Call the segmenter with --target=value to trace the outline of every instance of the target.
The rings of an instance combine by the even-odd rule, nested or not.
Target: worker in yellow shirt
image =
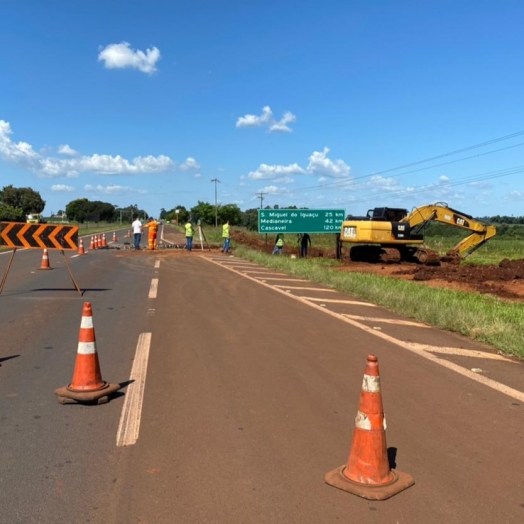
[[[155,250],[157,247],[157,235],[159,224],[154,218],[149,218],[148,222],[142,227],[148,228],[148,250]]]

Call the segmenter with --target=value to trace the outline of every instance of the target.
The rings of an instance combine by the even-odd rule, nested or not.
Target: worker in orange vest
[[[148,222],[142,227],[148,228],[148,250],[155,250],[157,246],[157,234],[159,223],[153,218],[149,218]]]

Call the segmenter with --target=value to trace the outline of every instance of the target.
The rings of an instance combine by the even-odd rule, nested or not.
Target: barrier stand
[[[199,223],[197,226],[199,234],[199,239],[201,246],[201,250],[204,250],[204,247],[203,242],[205,241],[207,249],[209,250],[210,248],[210,246],[204,233],[202,226]]]

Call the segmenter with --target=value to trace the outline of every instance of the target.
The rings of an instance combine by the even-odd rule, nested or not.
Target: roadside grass
[[[498,265],[500,261],[506,258],[512,260],[520,259],[524,258],[524,241],[518,239],[496,238],[491,239],[465,259],[464,264]],[[442,255],[454,247],[459,241],[461,237],[428,237],[427,240],[428,247],[437,251]]]
[[[243,246],[235,246],[235,255],[283,272],[306,279],[366,300],[409,318],[415,319],[441,329],[456,332],[471,339],[491,345],[501,353],[524,359],[524,310],[523,305],[504,301],[495,297],[460,291],[431,288],[421,283],[355,272],[341,272],[329,269],[340,264],[337,261],[323,258],[293,259],[283,256],[272,256],[249,249]]]

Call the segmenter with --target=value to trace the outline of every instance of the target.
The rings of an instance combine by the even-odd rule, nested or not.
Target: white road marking
[[[160,267],[160,262],[161,262],[160,260],[156,260],[155,263],[154,268],[156,269]]]
[[[373,304],[366,302],[357,301],[351,300],[329,299],[318,298],[302,296],[300,298],[310,301],[317,302],[329,303],[346,304],[364,306],[375,307],[379,307]]]
[[[524,402],[524,392],[510,387],[504,384],[477,374],[461,366],[438,357],[427,350],[428,346],[420,344],[412,343],[397,339],[391,336],[360,323],[343,315],[321,307],[302,297],[288,293],[277,286],[265,283],[257,279],[241,273],[232,268],[222,266],[229,270],[234,272],[241,276],[293,299],[349,324],[371,335],[375,336],[401,348],[412,352],[427,360],[444,367],[461,375],[521,402]],[[217,265],[222,265],[207,259],[211,262]],[[329,292],[334,290],[325,289]],[[492,355],[487,352],[486,355]],[[487,356],[485,358],[491,358]]]
[[[117,447],[121,447],[133,445],[137,442],[139,435],[140,424],[148,362],[152,333],[142,333],[139,337],[130,377],[131,382],[127,389],[116,438],[116,443]]]
[[[308,282],[308,280],[302,279],[292,278],[272,277],[267,277],[263,276],[265,277],[256,277],[254,278],[260,279],[264,279],[264,281],[269,280],[281,281],[300,282]]]
[[[227,261],[229,260],[225,260],[221,262],[221,264],[229,266],[237,266],[243,268],[253,268],[257,266],[253,264],[242,264],[235,260]]]
[[[243,273],[250,274],[265,274],[272,273],[278,275],[284,275],[284,274],[271,270],[267,269],[263,271],[261,270],[254,271],[248,270],[243,271]]]
[[[270,287],[280,288],[284,288],[287,290],[304,290],[313,291],[332,292],[337,292],[336,290],[330,289],[319,288],[305,287],[296,287],[285,285],[281,285],[273,284],[275,285],[270,285]],[[245,275],[246,278],[252,278],[246,275]],[[254,279],[252,280],[256,280],[258,279]]]
[[[482,351],[453,347],[430,346],[429,345],[411,342],[410,345],[412,345],[414,349],[422,351],[427,351],[431,353],[437,353],[449,355],[453,355],[477,358],[482,358],[490,360],[499,360],[513,363],[517,363],[517,362],[498,354],[487,353]]]
[[[157,296],[158,289],[158,285],[159,279],[158,278],[154,278],[151,282],[148,298],[156,298]]]
[[[430,328],[430,326],[417,322],[407,320],[391,319],[376,317],[367,317],[347,314],[343,314],[343,316],[356,320],[372,322],[386,323],[398,325],[419,327],[422,328]]]

